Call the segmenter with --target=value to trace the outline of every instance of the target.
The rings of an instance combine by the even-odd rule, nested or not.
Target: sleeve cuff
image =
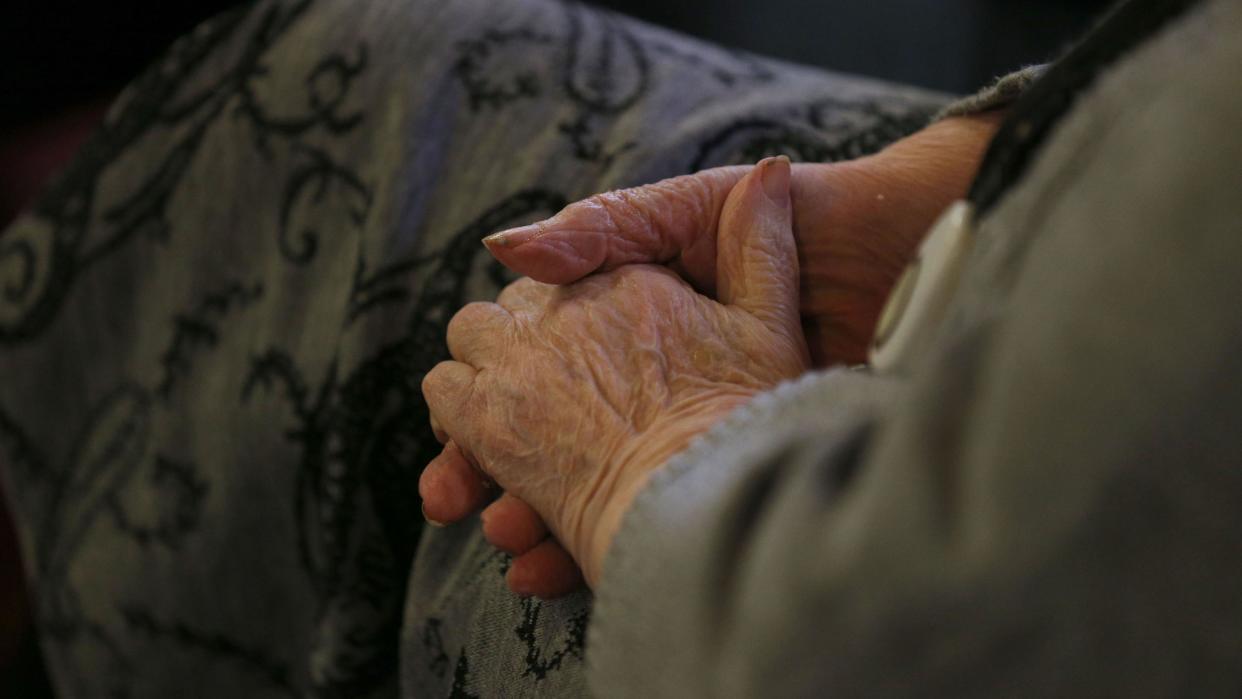
[[[933,119],[933,123],[947,118],[973,115],[1006,106],[1017,100],[1048,68],[1048,64],[1041,64],[1027,67],[999,78],[989,86],[975,94],[956,101],[945,107]]]
[[[849,451],[859,427],[870,423],[895,390],[894,379],[843,369],[807,375],[756,397],[678,454],[654,475],[626,515],[605,562],[603,579],[597,589],[587,656],[589,683],[597,696],[668,696],[704,685],[703,671],[711,667],[712,632],[729,605],[721,591],[744,548],[746,536],[781,476],[783,461],[807,439],[837,441],[837,451]]]

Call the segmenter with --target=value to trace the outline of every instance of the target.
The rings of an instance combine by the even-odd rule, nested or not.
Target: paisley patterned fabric
[[[782,152],[807,162],[863,156],[920,127],[945,103],[941,96],[782,64],[707,45],[585,6],[554,0],[353,3],[267,0],[213,19],[185,37],[120,96],[96,135],[31,210],[0,235],[0,468],[18,525],[50,672],[65,697],[581,695],[589,594],[551,602],[515,599],[502,585],[508,559],[484,544],[475,521],[440,530],[423,526],[416,486],[420,469],[437,451],[419,388],[424,373],[444,357],[444,326],[458,306],[494,295],[509,278],[478,242],[494,230],[550,216],[567,202],[600,191]]]

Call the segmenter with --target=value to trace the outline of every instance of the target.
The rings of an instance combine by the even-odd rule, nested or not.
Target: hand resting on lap
[[[909,259],[934,217],[951,201],[963,196],[1002,114],[994,113],[943,120],[869,157],[846,163],[794,165],[792,178],[793,226],[801,263],[801,316],[815,366],[860,361],[890,285]],[[632,263],[663,262],[709,296],[715,292],[717,230],[726,196],[750,168],[729,166],[631,189],[597,195],[572,205],[551,219],[493,236],[485,242],[496,257],[516,271],[548,283],[570,283],[583,276]],[[539,539],[547,530],[530,509],[509,495],[483,511],[484,535],[496,546],[515,555],[508,582],[515,592],[553,598],[580,586],[582,579],[554,539]],[[480,474],[458,450],[448,449],[428,467],[420,486],[430,519],[450,523],[473,513],[489,497]],[[539,543],[537,555],[524,555]]]
[[[589,583],[598,579],[603,558],[624,513],[649,474],[690,441],[754,395],[807,371],[809,359],[798,314],[797,254],[791,228],[788,161],[769,158],[736,184],[724,205],[716,245],[716,300],[700,294],[667,267],[630,264],[562,288],[525,279],[506,287],[496,302],[467,305],[450,323],[447,342],[454,360],[437,365],[424,379],[423,391],[439,431],[511,496],[529,504],[582,569]]]

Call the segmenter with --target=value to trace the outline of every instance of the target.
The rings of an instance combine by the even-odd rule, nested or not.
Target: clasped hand
[[[796,166],[770,160],[755,168],[717,168],[628,190],[603,193],[569,206],[552,219],[497,234],[484,241],[494,256],[516,272],[558,288],[524,279],[504,291],[496,304],[471,304],[452,321],[448,339],[454,359],[430,372],[424,385],[435,431],[446,448],[423,472],[419,487],[428,521],[448,523],[467,517],[490,499],[490,479],[507,491],[482,511],[483,534],[491,543],[515,556],[506,581],[515,592],[551,598],[582,585],[582,569],[593,582],[621,515],[651,470],[752,394],[805,370],[807,349],[814,367],[861,362],[886,295],[934,219],[947,204],[964,195],[1002,114],[993,112],[942,120],[870,156],[849,162]]]
[[[451,320],[446,338],[453,361],[441,363],[425,376],[423,387],[438,437],[454,444],[441,458],[467,462],[487,475],[516,502],[499,502],[501,508],[531,507],[592,583],[598,579],[603,559],[622,516],[649,473],[740,404],[809,368],[809,357],[799,317],[798,258],[791,226],[789,160],[774,157],[759,164],[734,187],[724,204],[716,244],[715,299],[699,293],[668,267],[638,264],[591,276],[570,286],[554,286],[524,279],[507,286],[495,303],[470,303]],[[505,548],[523,549],[521,541]],[[538,534],[529,531],[526,544]]]

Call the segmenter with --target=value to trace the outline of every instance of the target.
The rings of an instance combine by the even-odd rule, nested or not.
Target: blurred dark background
[[[1104,0],[810,0],[595,0],[600,5],[717,42],[794,61],[956,92],[970,91],[989,78],[1024,63],[1046,60],[1084,27],[1089,18],[1109,4]],[[3,68],[3,88],[0,92],[0,126],[9,126],[52,108],[109,95],[177,36],[215,12],[240,3],[235,0],[160,2],[156,0],[111,0],[102,4],[63,0],[11,0],[0,24],[0,64]]]
[[[1022,65],[1051,59],[1109,4],[1108,0],[874,0],[595,0],[597,4],[713,41],[792,61],[958,93],[970,92],[994,77]],[[113,95],[176,37],[214,13],[240,3],[235,0],[164,1],[154,0],[111,0],[99,3],[63,0],[10,0],[0,22],[0,228],[37,193],[47,176],[63,165],[93,128]],[[50,695],[29,624],[29,607],[20,593],[18,562],[10,528],[0,501],[0,697],[42,697]]]
[[[992,78],[1026,64],[1046,61],[1089,26],[1091,19],[1112,4],[1110,0],[826,0],[595,0],[594,4],[607,7],[716,42],[783,59],[957,93],[970,93]]]

